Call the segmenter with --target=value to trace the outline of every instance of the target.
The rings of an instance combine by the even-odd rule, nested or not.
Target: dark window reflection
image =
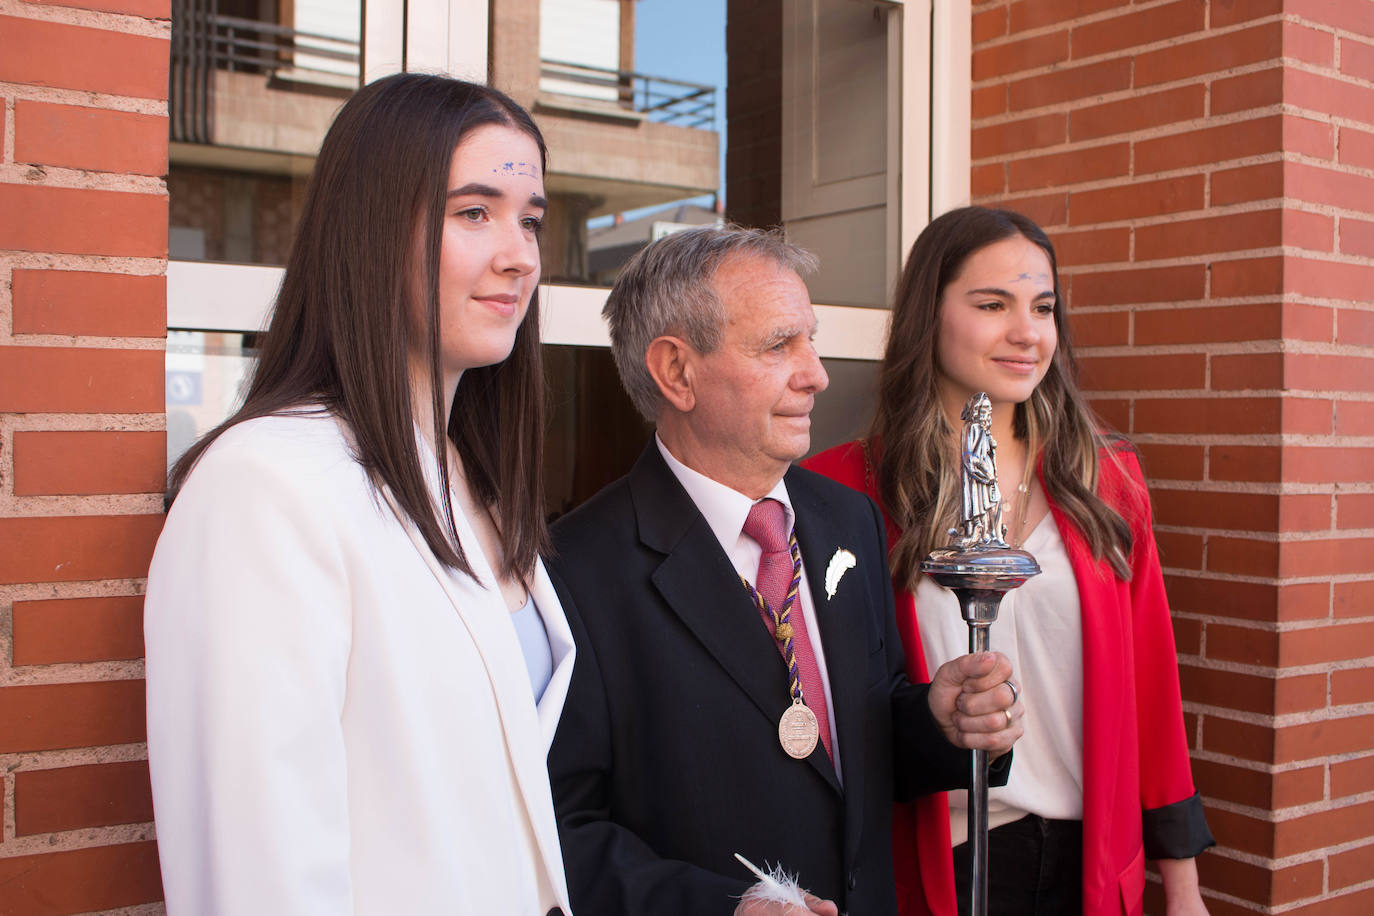
[[[580,504],[607,484],[627,473],[650,438],[652,427],[640,419],[620,384],[609,349],[565,346],[546,346],[544,355],[551,402],[551,414],[545,454],[545,484],[550,518],[555,518]],[[817,397],[812,426],[812,451],[817,451],[864,435],[870,420],[878,363],[864,360],[827,359],[822,361],[830,377],[830,387]]]
[[[629,470],[650,436],[651,428],[641,419],[621,387],[609,349],[550,345],[544,348],[545,370],[550,392],[550,419],[544,459],[546,500],[551,519],[572,509]]]
[[[828,389],[817,396],[812,416],[812,453],[865,436],[872,419],[879,365],[877,361],[845,359],[822,359],[829,378]]]

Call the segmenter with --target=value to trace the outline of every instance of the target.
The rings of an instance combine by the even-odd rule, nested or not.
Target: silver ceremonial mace
[[[996,620],[1003,595],[1042,571],[1032,555],[1009,546],[1004,539],[1005,529],[1001,522],[1001,498],[997,483],[996,443],[990,432],[991,406],[988,396],[980,391],[968,401],[960,417],[964,420],[961,454],[962,511],[960,528],[950,530],[950,545],[932,552],[922,564],[921,571],[939,584],[954,591],[969,631],[969,652],[975,654],[989,650],[991,624]],[[987,916],[988,884],[988,759],[986,750],[973,750],[968,829],[971,858],[971,916]]]

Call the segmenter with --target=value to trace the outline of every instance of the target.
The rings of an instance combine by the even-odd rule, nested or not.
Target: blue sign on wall
[[[171,405],[200,405],[202,401],[202,375],[201,371],[176,370],[168,370],[166,374],[166,404]]]

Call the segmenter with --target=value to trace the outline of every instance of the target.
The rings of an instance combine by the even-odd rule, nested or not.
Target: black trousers
[[[1082,912],[1082,821],[1047,820],[1034,814],[989,831],[988,912],[997,916],[1061,916]],[[959,916],[968,916],[970,911],[971,851],[966,842],[954,847],[953,858]]]

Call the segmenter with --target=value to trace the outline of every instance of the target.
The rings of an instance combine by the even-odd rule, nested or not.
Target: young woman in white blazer
[[[243,407],[193,447],[171,471],[173,503],[150,570],[146,609],[148,740],[160,858],[168,910],[174,914],[535,914],[570,912],[545,763],[571,674],[574,650],[562,607],[538,554],[547,544],[541,489],[542,381],[535,291],[540,269],[538,235],[545,208],[544,142],[527,113],[499,91],[439,76],[402,73],[365,86],[344,106],[323,142],[268,332]]]

